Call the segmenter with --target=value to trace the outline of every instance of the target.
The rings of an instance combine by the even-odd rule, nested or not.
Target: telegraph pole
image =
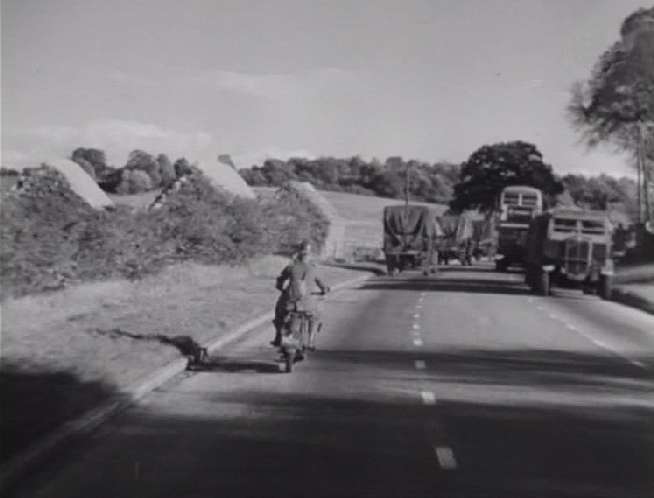
[[[408,207],[409,203],[409,190],[410,186],[409,177],[409,162],[406,163],[405,176],[405,206]]]
[[[638,131],[637,154],[637,194],[638,216],[638,225],[642,224],[642,206],[641,195],[642,191],[641,178],[641,171],[643,164],[643,122],[639,120],[638,125]]]

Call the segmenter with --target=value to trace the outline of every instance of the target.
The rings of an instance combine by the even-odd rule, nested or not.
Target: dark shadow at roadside
[[[279,364],[275,362],[258,360],[254,359],[250,360],[224,358],[216,357],[210,357],[207,361],[189,366],[189,370],[197,372],[249,373],[276,373],[280,372]]]
[[[3,360],[0,370],[0,445],[2,449],[0,453],[0,462],[5,463],[17,454],[64,424],[116,396],[118,392],[114,386],[104,382],[82,380],[72,372],[61,370],[55,371],[43,370],[33,365],[20,365]]]

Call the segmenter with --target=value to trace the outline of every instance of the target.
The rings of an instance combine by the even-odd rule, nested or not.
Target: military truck
[[[436,242],[438,253],[438,260],[440,264],[448,265],[451,259],[458,259],[462,265],[472,265],[473,236],[474,232],[472,218],[465,213],[458,215],[450,214],[439,217],[438,220],[442,229],[442,235],[438,236]]]
[[[499,211],[496,221],[496,234],[497,238],[495,260],[497,271],[505,271],[513,264],[524,264],[526,249],[526,241],[529,224],[534,217],[541,214],[543,202],[541,190],[535,188],[521,185],[513,185],[504,188],[499,197]]]
[[[437,254],[435,243],[436,238],[443,233],[438,221],[436,209],[425,205],[393,205],[384,207],[383,217],[384,239],[383,247],[388,273],[392,275],[398,272],[410,269],[422,267],[424,275],[436,272]]]
[[[526,281],[533,291],[545,296],[550,294],[552,283],[580,286],[587,293],[597,292],[604,299],[611,299],[613,278],[612,227],[606,212],[566,208],[555,208],[549,212],[538,216],[532,220],[527,236]]]

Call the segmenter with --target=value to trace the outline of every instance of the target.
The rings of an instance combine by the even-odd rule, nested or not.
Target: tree
[[[88,148],[78,147],[71,153],[71,160],[77,163],[95,179],[100,179],[104,176],[105,172],[108,167],[106,163],[106,156],[103,150],[95,148]]]
[[[576,83],[573,88],[568,110],[573,123],[581,132],[586,142],[591,146],[604,142],[612,142],[622,149],[635,153],[637,148],[640,124],[654,121],[654,7],[638,10],[625,19],[620,30],[620,39],[601,55],[594,68],[588,81]]]
[[[129,154],[127,162],[125,166],[126,169],[144,171],[150,178],[153,189],[161,186],[162,179],[159,165],[154,157],[150,154],[142,150],[136,149]]]
[[[124,168],[121,172],[121,180],[116,189],[117,194],[136,194],[148,191],[154,188],[153,186],[151,178],[145,171],[138,169],[130,169]]]
[[[161,177],[161,183],[164,187],[168,185],[176,179],[176,172],[175,168],[170,160],[166,154],[159,154],[156,159]]]
[[[174,165],[173,165],[175,172],[176,177],[179,178],[186,175],[190,175],[193,171],[190,162],[186,158],[182,157],[175,161]]]
[[[454,198],[449,205],[455,211],[461,211],[467,209],[479,209],[483,211],[489,211],[494,208],[497,197],[503,188],[509,185],[525,185],[539,188],[546,196],[555,196],[563,191],[562,185],[553,174],[551,166],[542,162],[542,155],[535,145],[521,141],[509,142],[483,146],[473,153],[466,162],[462,164],[459,176],[459,181],[454,188]]]

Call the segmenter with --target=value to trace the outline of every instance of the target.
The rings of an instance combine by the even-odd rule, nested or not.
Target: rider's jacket
[[[323,293],[328,288],[316,274],[316,270],[314,265],[303,261],[296,260],[283,269],[276,282],[276,288],[282,292],[281,298],[285,301],[308,311],[315,309],[315,303],[311,296],[311,287],[314,282]]]

